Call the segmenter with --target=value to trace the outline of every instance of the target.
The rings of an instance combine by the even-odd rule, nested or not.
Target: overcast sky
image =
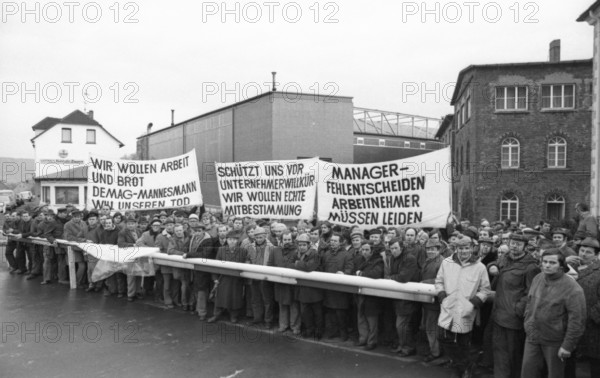
[[[547,60],[550,40],[562,40],[562,60],[587,59],[592,57],[593,28],[586,23],[576,23],[576,18],[592,4],[593,0],[497,1],[445,2],[423,1],[313,1],[225,2],[170,1],[117,2],[112,1],[39,3],[27,2],[28,13],[19,2],[3,1],[0,28],[0,76],[2,84],[0,107],[0,157],[34,158],[30,139],[35,135],[30,127],[47,116],[62,118],[76,109],[94,110],[95,119],[125,144],[123,155],[135,152],[135,139],[144,133],[149,122],[154,123],[154,130],[170,125],[172,108],[178,122],[267,91],[271,80],[271,71],[276,71],[280,90],[352,96],[355,106],[435,117],[453,112],[448,101],[459,71],[469,65]],[[85,102],[84,87],[89,101]]]

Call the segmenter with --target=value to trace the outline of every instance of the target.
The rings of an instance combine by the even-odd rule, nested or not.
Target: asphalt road
[[[38,280],[26,281],[23,276],[9,275],[4,262],[0,268],[0,319],[1,323],[0,362],[0,377],[218,377],[379,377],[424,377],[433,378],[449,376],[449,369],[424,364],[417,358],[401,359],[386,351],[366,352],[353,347],[351,343],[332,343],[309,341],[256,328],[225,323],[210,324],[200,321],[197,316],[177,310],[168,310],[156,303],[148,301],[130,303],[123,299],[87,293],[57,284],[41,286]]]

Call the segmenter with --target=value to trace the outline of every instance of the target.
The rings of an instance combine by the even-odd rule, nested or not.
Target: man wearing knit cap
[[[537,259],[526,252],[525,248],[529,239],[526,235],[511,233],[509,244],[509,253],[501,257],[498,262],[499,273],[494,282],[496,291],[492,313],[493,327],[493,341],[494,371],[495,377],[519,378],[525,339],[525,334],[523,322],[525,309],[527,301],[527,295],[534,277],[540,272]]]
[[[439,332],[438,337],[444,351],[452,361],[455,372],[459,376],[470,376],[473,366],[470,349],[471,335],[473,327],[478,310],[490,294],[490,285],[486,268],[473,253],[473,241],[468,237],[464,236],[456,241],[457,252],[451,256],[443,260],[435,280],[435,287],[438,292],[438,298],[441,303],[440,308],[440,316],[438,320]]]

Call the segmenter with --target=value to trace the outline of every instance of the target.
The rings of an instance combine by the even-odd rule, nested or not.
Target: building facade
[[[39,193],[41,201],[53,208],[58,208],[70,203],[82,209],[85,207],[87,198],[87,171],[86,166],[89,162],[90,153],[111,159],[119,159],[120,148],[125,146],[93,118],[93,112],[86,113],[76,110],[61,119],[50,117],[45,118],[32,127],[36,135],[31,140],[35,153],[35,193]]]
[[[351,97],[275,92],[266,93],[170,126],[160,130],[148,133],[137,140],[137,154],[141,160],[159,159],[176,156],[190,151],[195,148],[203,197],[207,208],[217,210],[220,206],[214,162],[233,162],[294,159],[318,157],[323,160],[338,163],[361,163],[391,160],[422,154],[445,146],[432,138],[439,126],[439,120],[433,120],[423,133],[419,125],[397,116],[391,117],[389,112],[372,111],[354,108]]]
[[[552,49],[550,62],[483,65],[472,65],[460,71],[451,104],[455,110],[451,123],[438,137],[451,141],[454,171],[453,190],[453,210],[460,216],[478,224],[483,217],[489,220],[511,219],[533,225],[543,219],[558,221],[575,216],[574,205],[578,202],[589,202],[591,116],[592,92],[592,60],[560,61],[559,44],[558,51]]]

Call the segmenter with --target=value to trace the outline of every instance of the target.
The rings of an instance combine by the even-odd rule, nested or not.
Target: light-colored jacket
[[[484,303],[490,294],[490,284],[486,268],[482,263],[478,261],[475,255],[463,265],[455,254],[443,260],[435,280],[436,292],[446,291],[447,296],[442,302],[440,308],[440,315],[437,322],[439,326],[452,332],[464,334],[471,331],[477,314],[477,310],[469,300],[476,296]]]

